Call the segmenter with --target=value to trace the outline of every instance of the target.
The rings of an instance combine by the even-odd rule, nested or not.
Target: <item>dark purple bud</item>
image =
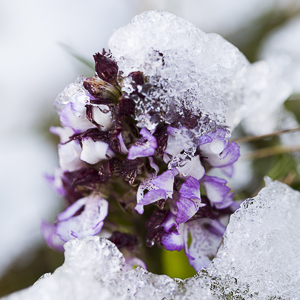
[[[128,75],[132,78],[134,84],[133,85],[134,89],[135,87],[136,89],[137,85],[143,85],[144,83],[144,77],[142,73],[138,71],[134,72],[133,72]]]
[[[93,190],[96,189],[96,183],[97,185],[100,181],[100,177],[96,169],[80,169],[79,171],[75,171],[74,177],[72,181],[72,186],[75,188],[79,185],[84,187],[85,188]]]
[[[128,182],[131,185],[133,185],[139,169],[142,165],[143,164],[141,160],[142,159],[137,158],[132,160],[130,160],[126,158],[123,163],[123,168],[121,172],[121,174],[124,180]]]
[[[62,181],[63,187],[65,191],[65,198],[70,206],[72,204],[75,202],[79,199],[84,197],[84,195],[83,191],[79,191],[73,186],[73,182],[77,175],[78,170],[74,172],[65,172],[62,177]]]
[[[116,114],[122,116],[128,116],[134,114],[135,108],[135,104],[133,100],[128,98],[125,98],[123,95],[120,99],[119,97],[117,108],[116,106]]]
[[[118,232],[120,231],[115,231],[109,239],[110,241],[116,245],[118,249],[120,249],[124,247],[128,248],[129,250],[133,250],[134,246],[138,245],[137,244],[137,237],[134,235]]]
[[[115,86],[118,85],[117,78],[118,71],[118,67],[116,63],[113,59],[109,58],[106,56],[99,53],[94,54],[95,66],[95,70],[98,76],[103,80]]]
[[[164,154],[164,150],[166,149],[168,137],[167,131],[168,125],[164,125],[161,127],[157,128],[154,134],[153,135],[156,139],[157,143],[156,154],[162,158]]]
[[[106,181],[111,177],[120,173],[122,169],[122,163],[119,159],[115,158],[113,158],[108,161],[105,161],[100,167],[98,172],[101,183]]]
[[[147,238],[147,243],[146,241],[147,246],[153,246],[155,242],[160,242],[161,238],[161,236],[164,231],[163,227],[161,226],[165,219],[169,211],[167,210],[163,210],[157,209],[146,222]]]
[[[184,118],[182,124],[182,125],[188,129],[194,129],[199,123],[198,124],[200,117],[201,116],[197,116],[191,113],[193,112],[186,110],[184,112]]]

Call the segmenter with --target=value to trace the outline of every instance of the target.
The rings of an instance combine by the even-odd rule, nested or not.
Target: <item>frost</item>
[[[255,198],[244,201],[240,208],[232,215],[224,237],[223,244],[212,264],[207,271],[214,280],[218,295],[232,295],[234,299],[244,299],[237,296],[247,299],[299,299],[300,289],[300,196],[299,192],[293,190],[284,184],[266,178],[266,185]]]
[[[51,275],[47,274],[32,287],[4,298],[8,300],[79,299],[99,300],[114,299],[175,299],[179,300],[194,299],[208,300],[221,299],[298,299],[300,292],[300,193],[279,182],[273,182],[267,178],[267,185],[256,197],[246,200],[236,212],[232,215],[224,237],[223,243],[217,256],[207,270],[201,270],[195,277],[184,280],[172,279],[163,275],[154,275],[140,267],[126,272],[124,258],[115,245],[103,238],[95,237],[89,237],[71,240],[65,244],[65,263]]]
[[[231,92],[239,85],[249,63],[241,52],[234,46],[216,34],[206,34],[190,23],[167,12],[157,11],[149,11],[134,17],[131,23],[117,30],[110,39],[109,46],[121,72],[126,76],[134,71],[140,71],[146,76],[151,87],[140,91],[146,97],[146,101],[137,102],[138,109],[145,115],[150,108],[163,112],[165,120],[170,123],[183,115],[186,109],[196,116],[201,117],[199,122],[210,127],[215,123],[224,125],[228,102],[235,101],[239,94]],[[130,82],[124,80],[123,91],[131,91]],[[138,120],[147,127],[149,120]],[[205,124],[207,116],[212,124]]]

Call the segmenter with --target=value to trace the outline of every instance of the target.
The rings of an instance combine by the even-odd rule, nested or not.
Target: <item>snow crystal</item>
[[[300,289],[300,193],[291,189],[286,185],[266,178],[266,185],[256,197],[244,201],[240,208],[232,215],[224,237],[224,242],[212,264],[207,271],[214,280],[216,295],[235,296],[231,299],[258,299],[299,299]]]
[[[133,18],[131,23],[115,31],[109,41],[109,47],[124,77],[134,71],[141,71],[146,77],[151,87],[141,91],[147,99],[137,103],[137,107],[141,109],[141,114],[147,115],[147,111],[153,107],[164,114],[164,120],[170,123],[183,114],[186,109],[194,115],[200,117],[200,123],[204,124],[207,117],[213,123],[224,124],[228,103],[235,100],[239,95],[232,92],[240,82],[249,63],[242,53],[234,46],[215,33],[206,34],[187,21],[166,12],[158,11],[148,11]],[[124,92],[130,90],[130,83],[125,80],[123,88]],[[149,128],[148,119],[146,120],[139,120],[141,124]]]
[[[125,267],[125,259],[114,244],[104,238],[96,237],[87,237],[80,239],[73,239],[65,244],[65,263],[51,275],[48,273],[37,281],[35,285],[23,291],[11,295],[3,299],[12,300],[23,300],[28,299],[32,300],[39,299],[37,300],[49,299],[58,300],[62,299],[67,300],[87,299],[92,300],[120,299],[124,300],[130,299],[135,300],[171,298],[176,299],[185,292],[182,281],[172,279],[168,276],[151,274],[141,267],[127,271]],[[203,290],[199,295],[204,300],[216,299],[211,296],[209,288],[204,285],[204,281],[200,280],[203,286]]]
[[[299,299],[300,289],[300,193],[281,183],[267,179],[267,185],[256,197],[246,200],[236,212],[232,215],[224,237],[223,243],[216,257],[206,271],[202,270],[194,277],[184,280],[172,279],[167,276],[153,274],[140,267],[126,272],[124,258],[113,243],[103,238],[97,237],[87,237],[79,239],[73,239],[65,244],[65,263],[51,275],[47,274],[32,287],[3,298],[7,300],[80,299],[98,300],[109,299],[180,299],[184,300],[191,299],[213,300],[218,299]]]

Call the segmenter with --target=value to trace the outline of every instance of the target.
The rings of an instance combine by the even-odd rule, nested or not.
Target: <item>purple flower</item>
[[[219,167],[217,168],[225,167],[229,166],[236,162],[240,155],[239,146],[235,142],[229,143],[227,137],[226,139],[227,131],[220,128],[215,132],[211,132],[199,138],[200,142],[199,144],[201,156],[205,157],[207,162],[213,167]],[[227,170],[230,174],[233,171]]]
[[[85,103],[79,103],[81,102],[73,103],[75,102],[70,102],[65,105],[62,109],[59,115],[62,126],[71,128],[76,132],[82,132],[90,128],[92,128],[97,127],[89,121],[86,116],[86,110]]]
[[[43,236],[50,247],[60,250],[63,243],[73,238],[77,238],[87,236],[92,236],[98,234],[101,230],[103,226],[103,222],[108,212],[108,202],[96,194],[92,194],[92,195],[79,199],[64,211],[57,216],[57,224],[53,225],[43,222],[42,227]],[[79,215],[78,212],[84,207],[83,211]]]
[[[108,210],[108,202],[95,193],[91,195],[86,197],[78,200],[64,211],[59,214],[57,218],[58,222],[56,230],[57,234],[61,237],[62,240],[67,241],[75,237],[75,238],[87,236],[92,236],[97,234],[101,231],[105,217],[107,216]],[[75,215],[83,206],[84,208],[80,215]]]
[[[205,188],[206,194],[212,205],[219,209],[223,209],[230,206],[234,203],[233,198],[233,193],[229,193],[230,189],[230,188],[226,186],[227,180],[216,177],[210,176],[205,175],[200,181],[201,185]]]
[[[144,211],[144,206],[155,202],[159,200],[164,199],[172,198],[173,193],[173,189],[174,179],[175,174],[174,170],[169,170],[156,177],[158,168],[155,173],[150,173],[149,179],[145,179],[140,185],[137,192],[137,204],[135,210],[142,214]],[[152,163],[155,169],[157,166]],[[144,192],[146,190],[148,191],[145,195]]]
[[[174,199],[175,197],[172,199],[175,200],[176,207],[175,211],[171,205],[171,210],[176,216],[176,221],[178,224],[183,223],[189,220],[198,211],[200,207],[205,206],[205,204],[201,203],[200,192],[200,185],[197,179],[190,176],[181,186],[179,192],[179,196],[177,200]],[[173,206],[174,208],[174,203]]]
[[[173,251],[175,250],[179,251],[184,248],[187,257],[188,257],[190,265],[192,265],[196,271],[206,267],[210,264],[212,257],[216,254],[217,250],[221,243],[225,228],[218,220],[214,220],[207,218],[202,218],[179,224],[176,221],[176,216],[170,212],[162,225],[165,228],[161,238],[161,242],[167,250]],[[189,234],[191,237],[191,245],[188,247],[188,242]]]
[[[132,160],[139,157],[146,157],[154,155],[157,145],[156,138],[152,135],[150,133],[146,128],[142,128],[140,132],[140,134],[143,138],[138,139],[134,145],[133,145],[129,148],[128,159]]]

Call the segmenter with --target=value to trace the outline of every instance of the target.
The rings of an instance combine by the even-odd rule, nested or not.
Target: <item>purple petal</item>
[[[75,237],[81,237],[93,235],[98,234],[101,230],[103,225],[103,221],[107,215],[108,211],[108,202],[97,195],[92,195],[86,197],[86,202],[84,210],[80,215],[71,218],[65,221],[58,223],[57,228],[57,233],[61,238],[62,240],[67,241]]]
[[[226,147],[220,155],[216,156],[216,155],[209,157],[208,162],[214,167],[224,167],[232,164],[237,161],[240,155],[240,153],[239,146],[234,142],[231,143],[231,144]]]
[[[222,210],[220,209],[225,209],[225,208],[233,206],[232,207],[233,211],[235,211],[234,207],[235,207],[234,205],[235,201],[233,201],[233,199],[234,193],[228,193],[225,197],[223,201],[219,203],[214,203],[214,205],[216,208]],[[237,209],[239,207],[238,205]]]
[[[171,198],[173,191],[175,173],[173,169],[172,170],[168,170],[163,173],[152,180],[152,183],[159,188],[165,190],[168,196],[169,197]]]
[[[179,224],[183,223],[187,221],[193,216],[195,215],[195,214],[198,210],[194,202],[194,201],[184,197],[180,197],[178,202],[175,204],[177,204],[178,212],[176,216],[176,222]]]
[[[167,199],[167,195],[165,190],[161,189],[156,189],[158,190],[154,190],[147,192],[147,194],[140,200],[139,204],[142,205],[147,205],[155,202],[161,199]]]
[[[128,159],[132,160],[138,157],[146,157],[154,155],[157,145],[156,138],[152,135],[150,133],[146,128],[142,128],[140,132],[144,139],[148,140],[147,141],[143,141],[137,140],[137,142],[129,148],[128,157]]]
[[[179,229],[179,226],[177,222],[176,221],[176,216],[172,213],[170,211],[162,224],[162,227],[164,227],[164,230],[167,234],[173,226],[173,228],[175,227],[178,233]]]
[[[202,136],[199,138],[199,146],[209,143],[211,143],[213,140],[210,136],[206,135]]]
[[[58,221],[65,221],[69,219],[86,204],[87,198],[83,198],[78,200],[70,206],[64,211],[59,214],[57,218]]]
[[[212,203],[222,203],[225,199],[227,195],[230,190],[230,188],[226,186],[227,181],[223,179],[217,177],[209,176],[205,175],[200,181],[206,192],[207,196]]]
[[[90,128],[92,128],[96,127],[95,125],[90,122],[89,121],[86,117],[86,112],[85,103],[81,103],[79,102],[75,103],[73,102],[69,102],[71,103],[66,104],[60,113],[60,121],[63,126],[72,128],[75,132],[82,132]]]
[[[191,176],[187,178],[187,179],[181,186],[179,192],[183,197],[192,198],[200,198],[200,184],[197,179]]]
[[[123,139],[122,132],[120,132],[118,136],[118,141],[119,139],[122,154],[126,155],[128,154],[128,150],[125,144]]]
[[[228,132],[224,129],[219,128],[216,132],[211,132],[201,138],[199,142],[200,149],[202,157],[206,157],[208,162],[214,167],[224,167],[234,163],[238,159],[239,155],[239,146],[233,142],[230,145],[226,136]],[[211,138],[213,141],[209,142],[208,138]],[[203,143],[203,139],[205,139],[206,143]]]
[[[145,144],[140,146],[134,145],[133,145],[129,148],[128,159],[132,160],[139,157],[146,157],[154,155],[155,151],[155,148],[153,148],[149,145],[145,143]]]
[[[55,176],[46,174],[45,177],[49,184],[59,195],[64,196],[66,195],[66,192],[63,186],[62,177],[63,173],[64,173],[62,169],[56,167],[54,175]]]
[[[174,232],[175,231],[169,231],[168,233],[164,232],[162,235],[161,239],[161,243],[167,250],[172,251],[176,250],[179,251],[183,249],[184,245],[184,239],[183,230],[185,225],[184,224],[180,224],[182,225],[179,225],[179,234]]]
[[[232,178],[234,171],[234,166],[232,165],[227,165],[229,166],[221,167],[220,169],[222,173],[226,176],[230,178]]]
[[[219,246],[221,245],[223,235],[225,231],[225,228],[219,221],[205,218],[203,219],[198,219],[194,221],[189,222],[185,225],[190,233],[192,238],[191,245],[187,251],[188,255],[193,257],[195,259],[189,259],[190,266],[191,264],[197,272],[202,268],[208,267],[211,261],[211,257],[215,256]]]
[[[149,142],[151,147],[156,148],[157,148],[157,143],[156,139],[146,128],[142,128],[140,132],[140,136],[141,135]]]
[[[43,237],[45,240],[48,246],[58,251],[59,251],[63,252],[64,250],[63,246],[65,242],[64,242],[56,232],[56,226],[52,224],[46,223],[48,222],[43,221],[41,225],[41,229]]]

